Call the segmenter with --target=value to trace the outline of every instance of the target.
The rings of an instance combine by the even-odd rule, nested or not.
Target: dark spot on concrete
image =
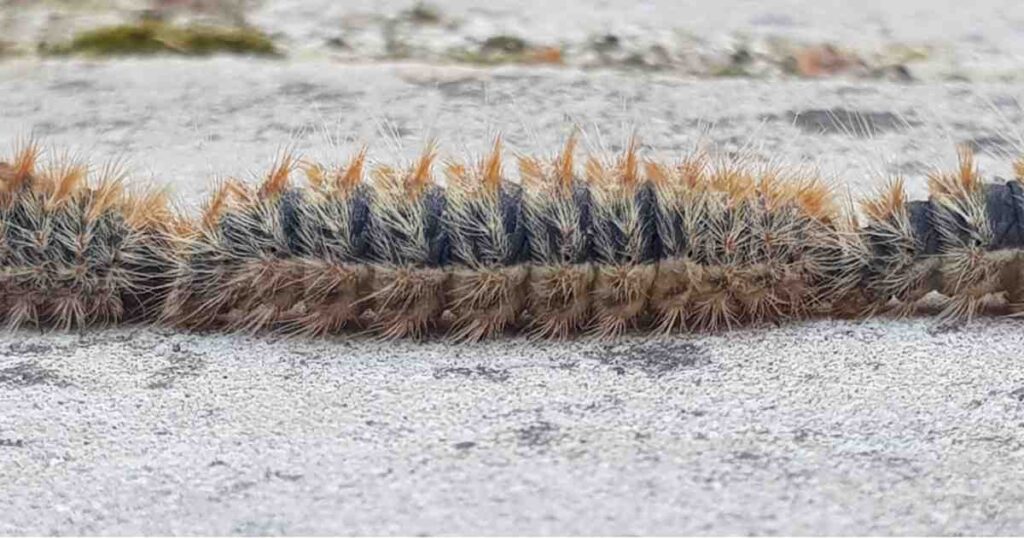
[[[362,92],[333,89],[327,86],[314,84],[300,81],[282,84],[279,88],[280,95],[291,98],[303,98],[311,102],[317,102],[334,103],[357,98],[362,95]]]
[[[1002,136],[996,135],[982,135],[962,142],[976,153],[982,153],[998,155],[1016,155],[1018,152],[1015,143]]]
[[[288,473],[281,471],[272,471],[268,469],[265,472],[265,479],[269,480],[273,478],[294,482],[302,479],[304,475],[295,473],[295,474]]]
[[[511,376],[510,372],[505,369],[497,369],[479,365],[473,368],[459,367],[454,367],[436,368],[433,373],[434,379],[443,379],[452,377],[479,378],[494,382],[506,382]]]
[[[219,494],[228,495],[239,493],[255,487],[257,483],[253,481],[239,481],[219,489]]]
[[[215,459],[207,466],[210,467],[228,466],[228,464],[224,461],[219,459]]]
[[[67,131],[68,129],[66,125],[59,124],[55,122],[47,121],[41,121],[34,124],[32,131],[42,136],[49,136],[63,133]]]
[[[24,447],[24,441],[20,439],[12,439],[0,438],[0,448],[20,448]]]
[[[471,441],[465,441],[463,442],[456,443],[452,446],[459,450],[467,450],[472,448],[476,446],[476,443]]]
[[[1024,387],[1020,387],[1010,392],[1010,396],[1022,403],[1024,403]]]
[[[95,83],[91,81],[83,79],[71,79],[69,80],[60,80],[54,82],[47,88],[52,91],[66,91],[74,93],[95,88]]]
[[[932,166],[920,161],[903,161],[905,162],[891,163],[886,167],[887,171],[895,175],[916,175],[923,174],[931,170]]]
[[[997,108],[1014,112],[1019,112],[1023,110],[1020,102],[1015,96],[1009,95],[996,95],[991,97],[991,104],[997,107]]]
[[[238,534],[254,536],[267,536],[284,535],[288,533],[288,529],[283,522],[270,519],[265,521],[251,520],[244,521],[236,525],[232,530],[232,534]]]
[[[296,97],[307,96],[317,91],[320,87],[314,84],[307,82],[291,82],[280,85],[279,90],[280,94],[291,97]]]
[[[566,414],[574,414],[587,415],[621,409],[624,403],[620,397],[610,394],[606,394],[595,400],[585,403],[579,402],[562,404],[557,407]]]
[[[152,374],[146,388],[151,389],[165,389],[173,387],[180,380],[199,376],[206,366],[206,362],[201,354],[190,351],[180,351],[180,346],[176,346],[170,359],[170,365],[160,369]]]
[[[740,451],[733,454],[734,458],[738,460],[746,460],[750,461],[755,460],[759,460],[763,457],[755,453],[747,451]]]
[[[685,369],[698,368],[711,363],[709,355],[703,347],[694,344],[672,340],[655,340],[636,343],[621,344],[604,346],[600,353],[596,353],[596,358],[603,364],[610,366],[615,373],[623,375],[629,370],[637,369],[649,375],[659,377],[666,374]]]
[[[28,361],[0,370],[0,384],[9,386],[20,387],[27,387],[41,385],[64,387],[71,385],[52,371],[42,367],[33,361]]]
[[[882,133],[903,131],[914,124],[891,112],[863,111],[833,108],[831,109],[812,109],[800,111],[792,111],[785,114],[784,119],[803,131],[812,134],[835,134],[865,138],[870,138]],[[777,118],[773,116],[763,116],[762,119],[772,120]]]
[[[126,332],[106,332],[88,331],[78,335],[75,344],[78,349],[109,345],[113,343],[127,343],[131,347],[138,349],[150,349],[146,347],[139,348],[132,344],[133,340],[138,336],[139,331],[134,330]]]
[[[436,87],[445,98],[450,99],[468,98],[474,100],[482,100],[485,92],[485,83],[480,80],[459,80],[436,84]]]
[[[836,95],[873,95],[878,93],[878,89],[871,86],[844,86],[835,90]]]
[[[559,428],[555,425],[546,421],[538,421],[523,428],[515,430],[517,440],[520,446],[534,448],[542,448],[550,445],[557,439]]]
[[[46,353],[53,350],[53,345],[33,342],[15,342],[8,345],[6,351],[8,354],[15,355],[30,355]]]

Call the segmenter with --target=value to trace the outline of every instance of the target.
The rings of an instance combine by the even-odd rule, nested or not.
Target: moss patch
[[[139,55],[165,53],[187,55],[209,55],[219,53],[266,55],[277,55],[278,52],[270,39],[260,31],[249,28],[224,28],[209,26],[176,26],[156,21],[146,21],[135,24],[128,24],[101,28],[84,32],[76,36],[69,43],[48,48],[40,52],[51,54],[82,54],[102,56],[111,55]]]
[[[541,64],[559,64],[563,62],[562,50],[558,47],[549,46],[541,47],[532,46],[523,39],[512,36],[499,35],[487,39],[478,48],[470,49],[453,49],[448,51],[447,56],[457,62],[470,63],[482,65],[496,65],[512,63]]]

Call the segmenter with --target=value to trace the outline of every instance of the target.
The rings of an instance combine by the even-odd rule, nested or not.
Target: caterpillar
[[[329,166],[283,155],[257,186],[236,180],[223,180],[194,217],[175,210],[163,191],[131,189],[117,166],[93,170],[67,157],[42,166],[39,145],[27,144],[0,164],[0,315],[8,326],[76,328],[115,323],[159,324],[188,329],[317,336],[346,332],[367,333],[388,339],[444,334],[457,342],[521,333],[537,338],[566,338],[579,334],[611,339],[627,331],[709,331],[822,316],[910,315],[938,296],[940,325],[962,323],[982,313],[1022,315],[1024,306],[1024,159],[1016,163],[1014,180],[985,181],[970,150],[961,149],[957,169],[930,175],[928,200],[909,200],[901,178],[894,178],[854,207],[842,204],[826,182],[806,172],[695,153],[675,163],[643,159],[634,140],[615,158],[591,156],[579,162],[574,137],[554,156],[517,155],[518,180],[509,177],[501,139],[477,162],[441,161],[433,143],[411,164],[369,166],[365,148],[341,166]]]

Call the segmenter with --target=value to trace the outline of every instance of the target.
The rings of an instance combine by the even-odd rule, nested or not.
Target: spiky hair
[[[92,168],[61,154],[44,162],[39,146],[28,142],[0,166],[0,313],[7,324],[76,327],[107,322],[162,322],[189,328],[311,335],[363,329],[385,338],[416,337],[444,330],[456,340],[475,340],[522,328],[535,337],[565,337],[583,331],[609,338],[631,328],[708,330],[821,315],[916,312],[926,294],[944,300],[940,323],[959,323],[981,312],[1024,313],[1024,189],[1019,179],[1001,183],[985,182],[971,152],[962,149],[956,170],[931,174],[928,200],[908,200],[901,178],[894,179],[856,208],[839,206],[830,188],[812,170],[695,154],[674,165],[643,159],[635,141],[619,156],[590,155],[577,167],[574,136],[553,159],[519,155],[519,183],[506,176],[500,141],[479,162],[445,162],[446,187],[434,181],[436,150],[432,144],[412,165],[367,167],[366,151],[357,152],[346,165],[330,167],[283,154],[257,184],[230,179],[220,183],[195,219],[175,212],[163,192],[128,188],[121,167]],[[296,169],[305,170],[305,185],[292,184]]]

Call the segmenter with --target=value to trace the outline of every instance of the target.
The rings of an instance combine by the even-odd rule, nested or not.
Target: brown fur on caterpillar
[[[864,225],[851,209],[842,209],[823,182],[798,170],[719,160],[698,154],[673,165],[642,159],[635,143],[614,159],[590,157],[577,167],[573,137],[554,159],[518,156],[520,183],[504,174],[500,140],[479,163],[444,163],[445,186],[434,182],[434,146],[409,167],[375,166],[365,182],[366,152],[357,153],[346,166],[332,168],[284,156],[254,188],[234,179],[222,183],[195,220],[173,215],[161,193],[131,193],[113,169],[88,182],[86,168],[67,160],[39,168],[37,146],[29,145],[0,167],[0,313],[11,327],[30,324],[64,327],[123,321],[160,321],[181,327],[315,336],[366,329],[383,338],[417,337],[443,332],[456,340],[478,340],[520,329],[536,337],[567,337],[580,332],[609,338],[628,330],[711,330],[814,316],[914,312],[929,293],[943,297],[940,324],[959,323],[984,312],[1020,314],[1024,309],[1024,191],[1019,178],[1002,184],[984,181],[970,153],[963,149],[956,171],[931,175],[929,200],[909,201],[898,179],[861,204]],[[306,185],[294,186],[290,178],[298,167],[305,171]]]

